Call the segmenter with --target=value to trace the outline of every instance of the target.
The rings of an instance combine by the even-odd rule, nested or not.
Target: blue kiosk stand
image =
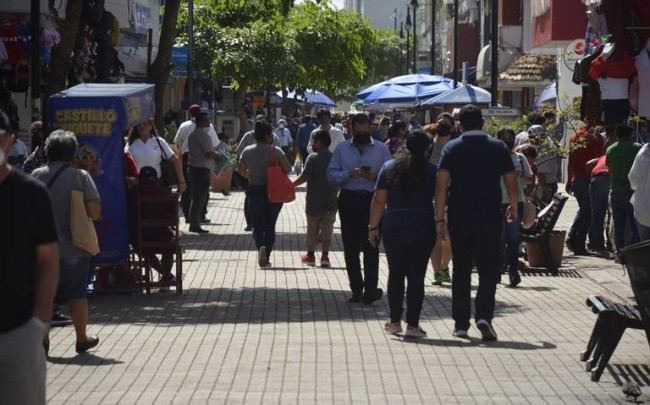
[[[122,276],[131,277],[127,267],[129,252],[126,187],[125,182],[124,137],[128,129],[154,116],[154,86],[149,84],[80,84],[49,97],[49,128],[69,130],[75,134],[79,144],[76,163],[91,174],[100,194],[102,209],[102,219],[95,222],[95,226],[100,245],[100,253],[95,258],[95,268],[110,268],[124,271]],[[125,284],[114,278],[121,271],[113,271],[108,283],[104,279],[97,287],[97,293],[106,287],[110,287],[105,284]]]

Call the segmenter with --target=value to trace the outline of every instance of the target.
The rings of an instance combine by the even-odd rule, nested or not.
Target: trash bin
[[[627,269],[631,284],[643,323],[649,345],[650,345],[650,241],[645,241],[623,248],[621,252],[624,264]]]

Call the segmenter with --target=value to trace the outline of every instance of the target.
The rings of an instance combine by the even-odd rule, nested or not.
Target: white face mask
[[[285,125],[283,124],[279,124],[279,128],[282,129],[284,129]]]

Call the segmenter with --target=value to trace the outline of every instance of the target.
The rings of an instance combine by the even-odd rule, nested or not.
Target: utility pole
[[[491,96],[492,94],[491,103],[492,108],[497,106],[498,86],[498,17],[499,5],[498,0],[492,0],[491,21]]]
[[[193,46],[194,42],[193,9],[194,0],[188,0],[188,57],[187,70],[188,78],[187,82],[188,90],[188,105],[192,105],[194,100],[193,97],[193,83],[194,79],[193,64]]]
[[[454,55],[453,66],[454,88],[456,88],[458,81],[458,74],[459,54],[458,56],[459,48],[459,0],[454,0],[454,12],[453,16],[454,32],[454,42],[453,49]]]
[[[413,8],[413,73],[417,73],[417,37],[416,33],[417,21],[416,15],[417,13],[417,9],[419,5],[417,0],[411,0],[410,6]]]
[[[40,101],[41,96],[40,71],[40,33],[41,29],[40,20],[40,0],[31,0],[30,7],[31,45],[30,71],[31,103],[31,121],[40,120]]]
[[[436,32],[436,12],[437,0],[432,0],[431,21],[431,47],[430,51],[431,55],[431,74],[434,75],[436,74],[436,40],[435,36]]]

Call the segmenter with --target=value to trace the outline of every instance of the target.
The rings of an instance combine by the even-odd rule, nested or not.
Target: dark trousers
[[[388,296],[390,308],[390,323],[400,322],[402,317],[405,286],[405,278],[407,282],[406,295],[407,306],[406,321],[409,326],[418,326],[424,297],[424,282],[430,254],[435,244],[435,228],[422,226],[421,228],[407,228],[393,229],[383,232],[384,238],[384,246],[389,266],[388,287]]]
[[[639,236],[634,215],[634,209],[632,203],[630,202],[633,192],[631,191],[613,191],[610,195],[610,200],[614,225],[614,237],[617,253],[620,253],[622,248],[625,246],[626,227],[631,226],[631,243],[634,244],[639,242]]]
[[[573,183],[573,193],[578,203],[579,207],[568,235],[568,239],[570,239],[575,249],[580,250],[586,249],[586,239],[590,229],[591,219],[591,206],[589,190],[590,179],[582,179]]]
[[[200,227],[200,220],[206,208],[209,197],[210,177],[210,169],[206,168],[199,168],[190,166],[188,169],[189,176],[191,180],[192,186],[190,213],[190,228],[196,228]]]
[[[181,208],[185,217],[186,221],[189,221],[190,208],[192,199],[191,189],[191,180],[188,174],[188,153],[184,153],[182,163],[182,170],[186,183],[186,190],[182,193],[181,198]]]
[[[518,202],[518,209],[519,217],[514,221],[508,222],[505,217],[509,204],[502,204],[502,211],[504,216],[503,227],[502,251],[504,252],[501,263],[499,267],[501,269],[507,267],[509,275],[513,276],[518,274],[519,238],[520,231],[523,218],[524,204],[523,202]]]
[[[276,236],[275,229],[278,217],[283,205],[282,203],[273,203],[268,200],[267,186],[251,185],[249,189],[250,207],[252,217],[253,235],[257,249],[264,245],[267,249],[267,257],[272,252]]]
[[[610,175],[599,175],[591,179],[589,189],[591,208],[591,219],[590,223],[592,236],[591,245],[592,250],[598,252],[606,251],[605,238],[605,224],[608,207],[608,197],[610,185]]]
[[[455,322],[455,330],[466,330],[470,327],[471,309],[471,274],[474,260],[478,269],[479,283],[475,301],[475,321],[483,319],[489,322],[492,320],[494,312],[496,287],[500,276],[499,264],[501,260],[500,242],[501,238],[501,229],[456,230],[451,227],[450,234],[454,264],[453,269],[452,292],[452,316]]]
[[[372,196],[372,192],[358,192],[341,190],[338,199],[338,208],[341,225],[341,232],[344,249],[344,256],[351,290],[354,295],[361,295],[365,289],[366,294],[374,292],[377,288],[378,280],[378,270],[379,252],[378,247],[373,247],[368,241],[368,226]],[[360,253],[363,252],[363,256],[365,280],[361,272]]]
[[[244,205],[244,214],[247,228],[248,227],[252,227],[253,222],[252,215],[250,207],[250,200],[249,196],[250,192],[250,187],[248,179],[241,177],[246,181],[243,185],[245,194]]]
[[[303,166],[304,166],[305,161],[309,154],[307,150],[307,147],[300,147],[300,150],[301,158]]]

